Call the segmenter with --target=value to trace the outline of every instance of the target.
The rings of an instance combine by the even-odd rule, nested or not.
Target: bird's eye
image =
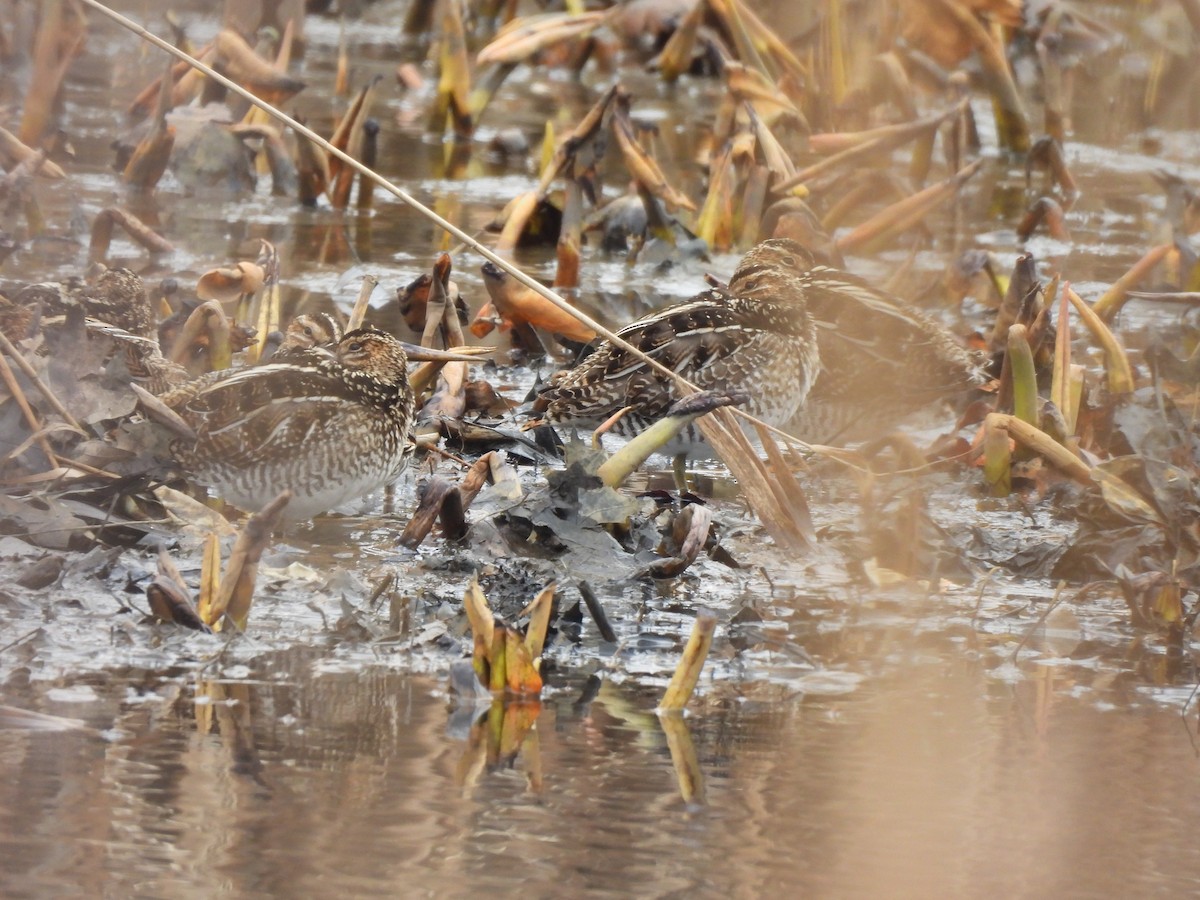
[[[758,283],[757,280],[750,279],[744,283],[744,289],[748,290],[752,290],[756,288]]]
[[[794,267],[798,264],[794,256],[784,256],[783,261],[784,265],[790,267]]]
[[[351,352],[361,352],[363,349],[363,344],[359,342],[355,342],[348,346],[348,350]]]
[[[313,337],[314,333],[311,326],[305,326],[303,330],[304,335],[308,337]]]

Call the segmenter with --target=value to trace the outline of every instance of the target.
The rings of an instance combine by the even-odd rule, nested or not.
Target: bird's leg
[[[687,453],[678,453],[673,457],[672,464],[673,477],[676,488],[681,494],[691,492],[691,487],[688,481],[688,475],[686,467]]]
[[[592,435],[592,445],[594,449],[600,449],[602,446],[600,442],[601,436],[606,433],[612,428],[628,413],[634,408],[631,406],[626,406],[619,410],[608,418],[596,428]]]

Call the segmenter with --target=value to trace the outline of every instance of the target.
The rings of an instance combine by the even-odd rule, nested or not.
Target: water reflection
[[[0,885],[5,896],[88,894],[174,896],[351,894],[368,897],[423,892],[455,896],[492,889],[549,894],[755,896],[786,887],[839,896],[972,896],[1128,894],[1193,887],[1200,872],[1189,835],[1200,822],[1200,809],[1185,800],[1196,754],[1177,709],[1135,700],[1119,683],[1092,680],[1087,666],[1040,666],[1032,678],[1008,685],[980,653],[962,652],[953,641],[892,641],[875,677],[855,694],[827,698],[748,688],[739,696],[711,691],[694,716],[660,723],[653,713],[656,692],[605,682],[589,703],[580,684],[559,685],[541,704],[487,706],[463,738],[447,733],[452,714],[440,682],[384,671],[312,674],[312,653],[275,653],[242,681],[202,680],[193,687],[146,676],[94,685],[95,702],[57,702],[33,687],[15,700],[55,713],[79,716],[104,733],[0,730],[0,832],[4,849]]]

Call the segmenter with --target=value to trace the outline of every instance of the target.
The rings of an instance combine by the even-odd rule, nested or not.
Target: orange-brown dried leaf
[[[563,13],[548,13],[515,19],[499,31],[493,40],[480,51],[475,63],[480,67],[491,64],[519,63],[540,50],[560,42],[586,36],[603,21],[608,13],[599,11],[581,14]]]
[[[216,300],[224,302],[234,300],[244,295],[252,294],[261,289],[266,282],[266,273],[260,265],[246,261],[241,261],[231,267],[223,267],[212,269],[199,278],[196,289],[197,296],[202,300]]]
[[[595,332],[555,305],[536,291],[494,266],[490,269],[485,268],[485,285],[488,291],[494,311],[504,321],[504,328],[519,325],[531,325],[585,344],[595,338]],[[480,322],[485,314],[482,309],[475,321]],[[471,332],[477,334],[476,327],[472,325]]]
[[[219,33],[214,41],[216,59],[223,69],[225,75],[261,99],[274,105],[280,105],[298,93],[305,87],[305,83],[277,69],[273,63],[260,57],[254,50],[236,31],[226,28]]]

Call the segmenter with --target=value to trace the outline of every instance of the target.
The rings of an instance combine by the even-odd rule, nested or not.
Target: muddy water
[[[1124,603],[1110,592],[1067,590],[979,565],[930,583],[876,587],[831,539],[805,560],[781,559],[734,503],[715,504],[740,570],[707,561],[678,583],[655,585],[623,576],[597,585],[620,641],[604,643],[589,620],[551,645],[549,687],[540,707],[465,708],[448,693],[445,675],[466,644],[456,604],[472,566],[434,539],[419,554],[397,551],[393,536],[416,491],[410,475],[391,502],[398,513],[330,520],[289,533],[266,557],[250,634],[233,642],[145,624],[141,588],[154,566],[150,551],[72,559],[57,584],[37,591],[6,583],[0,596],[0,704],[61,718],[35,722],[0,714],[0,895],[145,897],[527,894],[755,896],[786,891],[824,896],[1070,896],[1182,894],[1200,885],[1193,647],[1180,653],[1130,628]],[[425,267],[443,240],[424,220],[384,196],[370,218],[300,210],[268,193],[187,195],[170,175],[152,198],[127,198],[108,169],[109,145],[127,100],[162,66],[158,56],[99,23],[70,80],[67,119],[78,154],[71,185],[38,188],[53,233],[4,265],[0,278],[39,279],[79,270],[91,216],[117,200],[157,223],[179,250],[153,265],[132,245],[115,244],[114,260],[186,282],[209,267],[249,254],[260,236],[280,247],[287,300],[297,309],[350,303],[365,272],[381,277],[378,301]],[[1069,243],[1036,237],[1029,249],[1064,269],[1087,297],[1119,275],[1156,237],[1163,202],[1148,174],[1161,166],[1200,182],[1188,110],[1147,133],[1109,65],[1092,72],[1106,102],[1078,106],[1070,155],[1083,191]],[[457,168],[419,126],[427,97],[403,97],[390,86],[395,63],[416,55],[394,40],[403,4],[378,2],[347,27],[357,80],[381,73],[382,170],[470,231],[484,227],[502,202],[534,184],[529,162],[497,162],[478,152]],[[704,270],[728,272],[732,258],[632,266],[589,253],[583,300],[615,323],[700,289]],[[1015,554],[1034,544],[1066,541],[1073,529],[1044,508],[980,502],[973,478],[935,481],[937,521]],[[497,100],[489,121],[520,124],[535,141],[548,116],[569,128],[594,96],[564,77],[518,69]],[[964,202],[974,241],[1012,263],[1024,173],[994,160]],[[662,725],[652,713],[699,604],[714,608],[722,624],[698,697],[684,722]],[[630,70],[637,110],[686,151],[686,111],[712,108],[714,85],[697,80],[669,91]],[[311,18],[304,72],[311,84],[294,105],[324,133],[340,103],[329,96],[338,25]],[[855,493],[813,478],[808,484],[820,533],[842,535],[859,527]],[[1125,316],[1126,335],[1176,325],[1178,312],[1142,305]],[[484,299],[475,263],[457,255],[455,279],[475,307]],[[38,555],[5,540],[0,549],[6,570],[23,571]],[[854,262],[856,268],[883,278],[903,253]],[[196,545],[183,538],[177,553],[186,577],[196,580]],[[550,255],[528,251],[519,260],[541,275],[550,272]],[[386,570],[398,575],[397,587],[376,602],[371,591]],[[948,254],[920,257],[917,269],[936,279]],[[217,24],[194,11],[190,36],[202,41]],[[501,371],[517,397],[533,373]],[[151,23],[154,3],[122,7]],[[522,561],[538,584],[544,570]]]
[[[823,896],[1076,896],[1173,894],[1194,891],[1198,855],[1188,834],[1198,822],[1190,776],[1196,757],[1178,704],[1122,672],[1097,676],[1098,659],[1052,661],[1014,682],[998,675],[994,658],[947,633],[915,640],[908,629],[865,630],[859,689],[840,695],[744,687],[702,704],[688,721],[698,776],[676,766],[652,709],[655,692],[607,683],[592,702],[580,702],[583,686],[569,682],[550,694],[512,761],[487,736],[455,734],[439,681],[383,670],[327,671],[300,650],[263,660],[236,682],[198,684],[218,705],[195,705],[195,689],[147,675],[40,696],[39,708],[83,717],[103,733],[0,733],[0,755],[7,774],[1,789],[5,896],[313,896],[473,895],[485,890],[528,895],[756,896],[790,887]],[[199,714],[217,723],[210,734],[197,725]]]

